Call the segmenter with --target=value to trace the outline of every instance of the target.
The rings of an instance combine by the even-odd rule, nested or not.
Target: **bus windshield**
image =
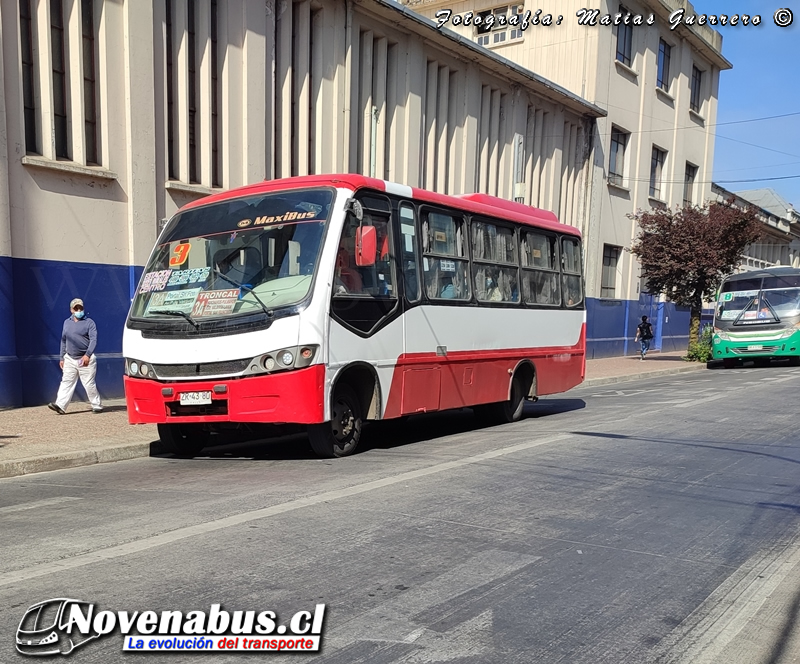
[[[800,315],[800,277],[767,277],[763,279],[744,279],[726,282],[721,289],[716,310],[716,323],[718,327],[727,328],[743,325],[778,323],[794,323]]]
[[[131,317],[148,319],[182,317],[197,325],[206,319],[264,312],[270,315],[273,308],[297,304],[308,294],[318,261],[325,227],[328,220],[334,193],[330,188],[288,191],[228,200],[187,210],[178,214],[171,220],[145,269],[132,305]]]

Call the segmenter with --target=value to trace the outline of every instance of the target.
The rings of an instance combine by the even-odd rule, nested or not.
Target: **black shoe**
[[[49,408],[57,413],[57,414],[62,415],[66,415],[65,411],[56,404],[54,403],[50,403],[49,402],[48,407]]]

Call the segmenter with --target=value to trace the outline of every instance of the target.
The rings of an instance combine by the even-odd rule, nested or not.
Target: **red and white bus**
[[[176,454],[192,456],[210,443],[212,434],[230,427],[274,422],[307,425],[313,449],[321,456],[345,456],[357,450],[363,422],[471,406],[498,423],[519,420],[524,401],[567,390],[582,382],[585,369],[585,315],[580,232],[559,222],[553,213],[481,194],[450,196],[356,175],[321,175],[269,181],[211,196],[185,206],[167,223],[144,270],[124,329],[125,389],[130,423],[157,423],[161,440]]]

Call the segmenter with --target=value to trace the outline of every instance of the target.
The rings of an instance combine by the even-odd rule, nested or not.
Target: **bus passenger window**
[[[476,296],[479,301],[517,303],[519,299],[517,256],[517,243],[513,228],[481,221],[473,221],[471,227],[473,258],[475,262],[473,269],[473,279]]]
[[[521,233],[520,249],[522,272],[521,280],[522,284],[522,295],[524,303],[549,306],[561,306],[561,293],[558,266],[558,245],[556,237],[539,232],[525,231]]]
[[[422,225],[423,270],[425,291],[429,299],[464,300],[470,299],[470,292],[468,274],[468,263],[464,241],[464,226],[461,218],[438,212],[428,212],[424,218]]]
[[[577,239],[564,237],[562,240],[562,274],[565,305],[566,304],[569,308],[583,304],[583,295],[581,271],[581,253],[580,244]]]

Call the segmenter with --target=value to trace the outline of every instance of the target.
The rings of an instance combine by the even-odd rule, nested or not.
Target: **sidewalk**
[[[104,401],[105,411],[100,414],[93,414],[88,403],[71,403],[65,416],[59,416],[44,406],[22,408],[0,411],[0,478],[148,456],[161,452],[155,425],[128,425],[124,399]],[[588,360],[584,385],[593,386],[704,369],[704,364],[684,362],[679,354],[654,354],[645,361],[640,361],[638,356]]]

